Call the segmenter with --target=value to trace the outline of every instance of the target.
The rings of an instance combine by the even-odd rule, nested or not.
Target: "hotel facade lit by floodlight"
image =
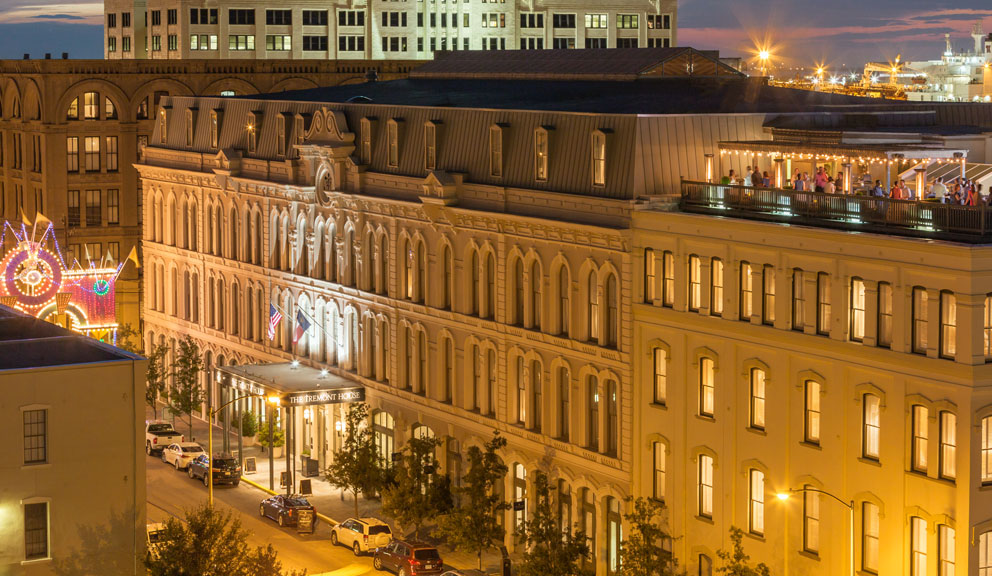
[[[714,55],[685,48],[622,52],[460,53],[427,63],[407,80],[255,99],[169,98],[139,170],[146,191],[146,342],[164,342],[190,335],[203,346],[212,367],[294,361],[361,386],[373,412],[371,425],[384,455],[413,435],[430,433],[443,440],[443,472],[460,475],[462,451],[498,430],[507,438],[505,495],[525,506],[506,515],[508,528],[526,517],[536,471],[552,474],[561,512],[591,535],[597,575],[617,572],[625,497],[642,496],[665,501],[671,550],[690,574],[713,574],[732,525],[745,530],[745,552],[778,574],[860,573],[892,575],[949,568],[971,575],[992,567],[992,499],[984,487],[992,477],[992,395],[988,394],[992,232],[963,206],[911,204],[852,195],[805,196],[789,190],[713,184],[729,171],[791,159],[793,169],[894,177],[913,167],[940,170],[940,159],[986,161],[989,134],[969,126],[954,108],[881,107],[863,100],[768,87],[721,64]],[[293,413],[297,454],[306,447],[327,463],[335,454],[319,447],[344,417],[341,406],[310,406],[309,415]],[[271,305],[283,314],[272,341],[266,335]],[[858,141],[867,116],[874,122],[873,143]],[[311,325],[294,345],[294,329],[301,314]],[[233,392],[210,381],[215,399]]]

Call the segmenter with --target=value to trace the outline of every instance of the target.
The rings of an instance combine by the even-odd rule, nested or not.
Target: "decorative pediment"
[[[222,190],[226,189],[228,176],[239,174],[242,156],[241,152],[232,148],[226,148],[219,151],[215,157],[217,168],[214,169],[217,185]]]
[[[355,139],[354,133],[347,131],[347,120],[343,112],[324,108],[314,113],[304,138],[305,144],[318,145],[339,146],[344,145],[353,146]]]

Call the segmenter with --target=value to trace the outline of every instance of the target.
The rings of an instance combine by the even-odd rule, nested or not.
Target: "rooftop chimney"
[[[62,58],[63,60],[67,60],[69,57],[69,53],[67,52],[63,52],[62,54]]]
[[[51,60],[51,53],[45,53],[45,59],[47,60]]]
[[[30,58],[30,54],[26,53],[23,54],[23,59],[25,60],[29,60]]]

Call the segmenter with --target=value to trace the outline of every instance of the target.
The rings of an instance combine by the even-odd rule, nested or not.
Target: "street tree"
[[[146,380],[146,403],[152,410],[152,417],[156,418],[158,399],[166,393],[166,379],[167,375],[166,358],[168,352],[168,348],[165,344],[153,345],[147,357]]]
[[[116,332],[116,346],[128,352],[139,355],[144,354],[141,336],[129,323],[118,325]]]
[[[543,472],[537,472],[535,479],[534,507],[531,519],[522,523],[518,530],[518,534],[526,544],[526,550],[516,572],[517,576],[580,576],[583,572],[582,565],[591,552],[585,534],[576,527],[563,526],[563,520],[554,502],[553,493],[547,477]]]
[[[374,494],[381,489],[383,484],[385,463],[380,460],[373,435],[368,423],[369,410],[367,405],[363,403],[350,404],[346,419],[346,428],[344,441],[341,449],[335,456],[334,462],[325,470],[325,477],[329,483],[345,491],[351,492],[354,497],[355,516],[359,516],[358,494],[363,494],[367,496]]]
[[[446,476],[438,473],[439,463],[434,455],[441,442],[436,437],[411,437],[403,450],[403,458],[392,468],[392,483],[382,491],[382,510],[406,530],[413,529],[415,539],[419,539],[421,526],[427,520],[448,512],[453,507],[450,483]]]
[[[252,548],[247,541],[249,533],[241,524],[235,513],[203,505],[186,512],[185,521],[172,517],[167,520],[161,542],[154,551],[149,551],[144,561],[149,576],[175,576],[221,574],[228,576],[293,576],[300,573],[284,571],[276,551],[271,544]]]
[[[462,485],[456,491],[459,506],[440,518],[437,528],[438,534],[444,537],[448,544],[462,551],[476,553],[479,569],[482,569],[482,556],[485,551],[497,547],[504,541],[505,531],[500,522],[500,518],[510,506],[503,498],[497,487],[502,484],[508,469],[497,453],[506,446],[506,439],[495,430],[493,436],[481,449],[473,445],[467,452],[469,469],[462,480]]]
[[[189,427],[189,437],[193,438],[192,425],[192,413],[200,408],[206,399],[204,389],[200,386],[199,379],[200,374],[203,370],[203,361],[199,347],[193,339],[188,336],[180,340],[177,353],[172,367],[173,385],[169,393],[170,408],[173,412],[186,416]]]
[[[633,499],[629,497],[626,500],[626,508],[624,519],[629,528],[621,545],[620,555],[621,561],[620,576],[672,576],[679,574],[677,562],[674,556],[661,545],[670,538],[670,534],[664,529],[666,506],[658,500],[641,498]]]
[[[750,562],[750,558],[744,551],[742,542],[743,532],[740,528],[734,526],[730,527],[730,536],[732,543],[732,548],[729,552],[724,550],[717,550],[717,556],[724,563],[716,569],[716,573],[728,576],[770,576],[769,568],[762,563],[752,566]]]

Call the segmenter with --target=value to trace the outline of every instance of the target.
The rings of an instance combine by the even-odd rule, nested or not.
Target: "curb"
[[[270,495],[277,495],[280,494],[267,488],[242,476],[241,481]],[[316,517],[332,526],[337,525],[339,522],[321,513],[315,513]]]

